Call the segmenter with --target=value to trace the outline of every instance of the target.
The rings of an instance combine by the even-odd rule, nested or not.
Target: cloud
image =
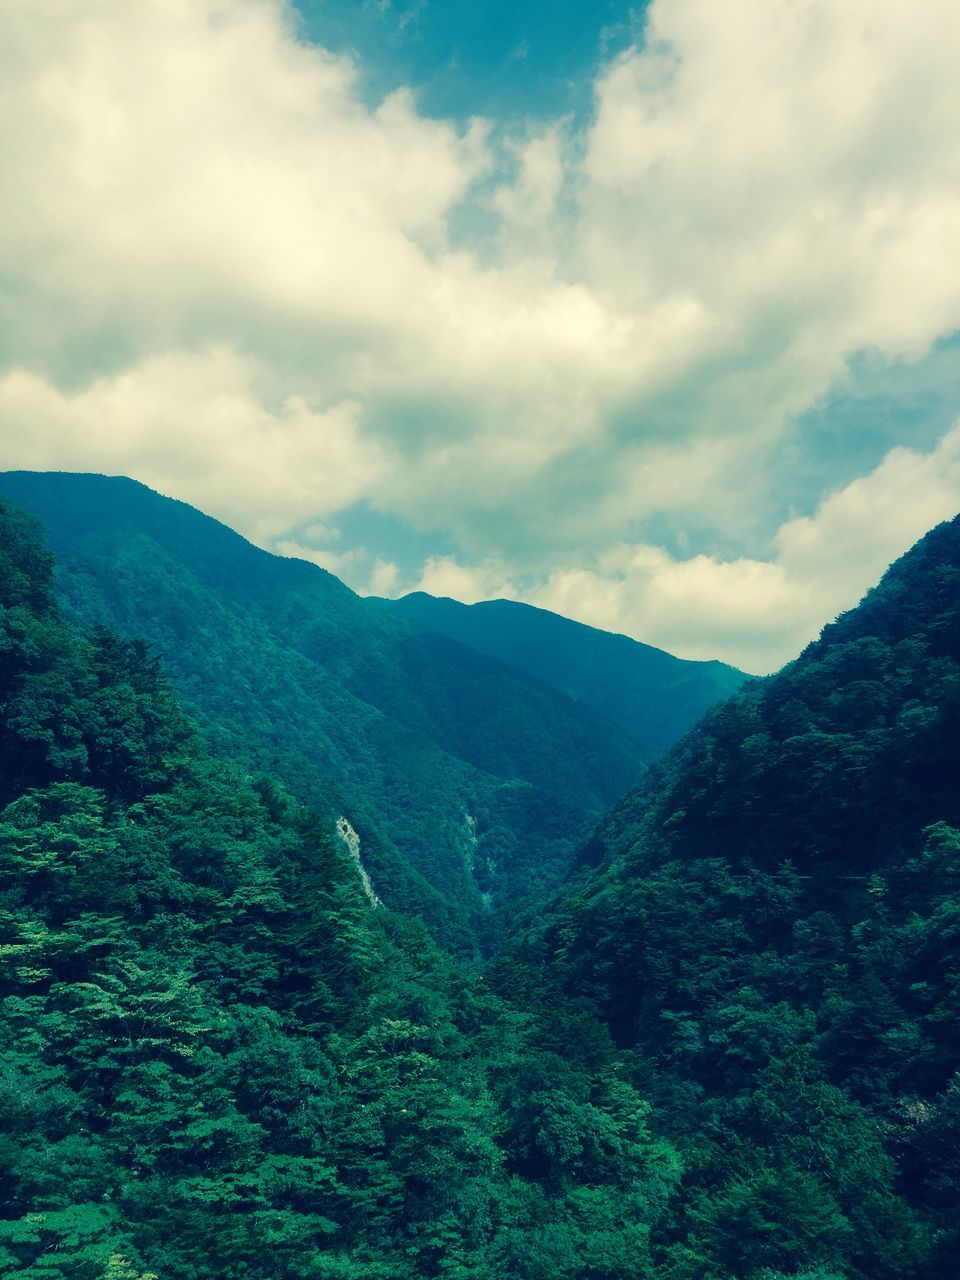
[[[597,114],[586,159],[592,275],[618,297],[648,298],[690,292],[715,321],[708,332],[716,344],[744,338],[754,324],[813,318],[815,330],[770,334],[777,342],[766,357],[791,338],[795,361],[817,375],[824,360],[867,345],[916,352],[956,319],[957,285],[938,266],[960,242],[956,156],[960,86],[951,72],[960,44],[948,0],[924,0],[908,14],[896,0],[798,0],[774,6],[762,0],[736,0],[719,7],[706,0],[671,0],[651,6],[646,43],[612,62],[597,84]]]
[[[493,206],[511,228],[522,227],[533,228],[542,233],[544,223],[551,219],[564,181],[564,170],[561,135],[557,128],[552,128],[510,148],[517,161],[517,174],[514,181],[501,185],[493,195]]]
[[[0,318],[7,363],[69,388],[168,353],[220,348],[259,358],[265,396],[356,402],[376,431],[394,439],[403,460],[381,498],[408,512],[419,510],[430,490],[440,519],[469,510],[468,495],[479,488],[487,506],[531,482],[545,461],[597,426],[592,387],[622,377],[621,319],[607,314],[583,283],[556,279],[552,264],[518,258],[494,267],[449,240],[447,221],[494,161],[482,122],[459,126],[422,118],[408,90],[395,92],[373,109],[362,103],[350,61],[298,43],[279,3],[257,0],[198,0],[194,3],[46,0],[6,7],[0,17],[0,57],[9,126],[0,134],[0,167],[15,198],[0,206]],[[533,204],[548,216],[536,165],[528,148],[514,206]]]
[[[0,414],[6,467],[43,470],[92,470],[133,475],[161,491],[188,500],[260,542],[268,542],[296,522],[336,511],[377,486],[390,463],[382,446],[364,437],[358,425],[358,405],[348,401],[318,408],[293,395],[269,410],[262,404],[257,363],[225,351],[152,357],[126,371],[97,379],[77,392],[62,392],[34,374],[16,370],[0,378]]]
[[[0,210],[0,244],[15,284],[55,323],[61,343],[90,322],[128,330],[130,344],[174,343],[212,330],[221,338],[268,340],[270,324],[348,325],[359,331],[395,323],[405,295],[421,276],[427,246],[442,238],[445,215],[485,164],[481,132],[419,118],[408,91],[394,93],[372,112],[358,102],[352,63],[296,42],[281,5],[263,0],[200,0],[190,3],[42,2],[7,6],[0,57],[9,115],[19,126],[4,132],[0,158],[18,196]],[[57,317],[51,303],[68,298],[72,306]],[[23,333],[24,348],[31,340],[43,351],[41,334]]]
[[[702,554],[681,560],[651,545],[619,546],[600,557],[596,568],[559,570],[523,594],[531,602],[594,625],[667,647],[681,656],[696,658],[718,657],[761,675],[794,657],[838,613],[853,606],[894,560],[936,522],[952,518],[960,508],[960,423],[929,454],[894,448],[873,472],[828,496],[811,516],[785,521],[777,532],[770,560],[742,558],[724,561]]]
[[[6,91],[0,162],[10,197],[0,205],[0,432],[4,465],[123,470],[207,508],[254,537],[322,554],[301,531],[357,503],[453,541],[461,554],[435,560],[423,576],[453,594],[547,580],[556,599],[651,626],[662,641],[689,648],[686,599],[700,596],[699,630],[734,654],[736,626],[762,627],[763,600],[801,621],[834,599],[791,563],[803,538],[788,517],[816,509],[822,466],[791,476],[780,444],[800,413],[826,400],[856,352],[869,348],[878,362],[918,360],[939,335],[960,327],[960,275],[943,267],[960,259],[960,30],[949,0],[787,0],[653,0],[643,41],[601,67],[590,124],[429,120],[409,89],[370,105],[351,60],[301,42],[282,0],[14,0],[0,10],[0,71]],[[407,572],[390,548],[370,548],[359,584],[395,590]],[[696,533],[707,556],[680,561],[652,544],[651,527]],[[661,605],[641,617],[615,598],[642,578]],[[644,563],[604,574],[625,541]],[[818,448],[841,455],[848,445],[820,426]],[[782,651],[771,635],[740,654]],[[841,573],[821,555],[819,575]]]
[[[856,351],[869,347],[889,357],[916,357],[960,319],[960,280],[942,267],[960,253],[960,83],[950,70],[960,52],[960,36],[946,0],[926,0],[908,12],[895,0],[804,0],[775,6],[763,0],[735,0],[719,7],[708,0],[672,0],[651,5],[646,43],[611,62],[597,84],[597,114],[585,155],[580,270],[597,293],[636,313],[673,301],[697,318],[670,363],[658,362],[639,406],[682,441],[716,434],[737,441],[758,458],[753,465],[740,454],[720,487],[735,490],[737,470],[768,485],[762,459],[789,419],[825,394]],[[639,496],[625,476],[621,492],[633,504]],[[705,490],[694,484],[693,501],[701,502]],[[646,486],[641,501],[657,502]]]
[[[757,674],[767,674],[798,654],[826,622],[853,605],[878,580],[888,565],[936,522],[954,517],[960,507],[960,422],[927,454],[896,447],[873,472],[827,496],[811,516],[787,520],[777,531],[769,560],[740,557],[725,561],[703,554],[680,558],[648,544],[619,544],[598,555],[593,565],[556,569],[540,581],[513,583],[504,564],[461,565],[450,557],[430,560],[415,588],[472,602],[493,597],[518,598],[603,629],[626,634],[691,658],[720,658]]]
[[[376,559],[371,572],[369,588],[371,594],[390,597],[396,592],[400,574],[399,566],[395,562]]]
[[[514,599],[518,597],[518,590],[508,579],[509,570],[505,564],[487,561],[468,566],[459,563],[452,557],[429,557],[420,578],[413,589],[437,596],[454,598],[467,603],[474,603],[486,599]],[[398,591],[398,584],[394,582],[394,592]]]

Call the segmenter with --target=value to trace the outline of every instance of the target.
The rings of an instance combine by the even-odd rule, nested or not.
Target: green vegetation
[[[565,890],[482,971],[441,953],[419,922],[368,901],[355,863],[327,820],[258,769],[267,746],[243,744],[241,719],[224,720],[214,754],[181,703],[146,645],[67,621],[54,595],[53,563],[32,516],[0,502],[0,1135],[0,1274],[13,1280],[599,1280],[947,1280],[960,1270],[960,519],[931,532],[863,602],[775,678],[753,683],[705,718],[598,827]],[[318,644],[328,644],[342,586],[294,566],[310,586],[274,598],[292,635],[316,590],[331,593]],[[422,713],[434,732],[456,687],[437,650],[438,688],[418,714],[413,681],[394,691],[406,721]],[[277,654],[253,549],[233,588]],[[211,549],[191,550],[197,516],[185,509],[179,573],[193,585],[210,571]],[[140,537],[117,587],[133,590],[136,554],[146,557],[145,581],[155,588],[163,555]],[[60,584],[78,591],[74,612],[109,585],[77,562]],[[352,655],[339,669],[354,681],[397,669]],[[221,574],[237,561],[226,541]],[[184,604],[182,644],[193,639]]]
[[[434,950],[420,926],[369,905],[349,857],[331,842],[324,824],[271,783],[207,756],[156,664],[142,648],[102,631],[84,638],[63,621],[53,597],[50,564],[32,518],[0,506],[0,757],[3,761],[0,827],[0,1024],[4,1050],[0,1089],[0,1273],[8,1280],[202,1280],[403,1280],[423,1277],[546,1280],[646,1275],[649,1233],[677,1175],[671,1146],[649,1135],[644,1102],[622,1077],[610,1038],[555,1021],[552,1043],[525,1016],[493,997],[477,973],[457,970]]]
[[[631,735],[644,759],[655,760],[695,724],[708,708],[737,691],[746,679],[743,673],[723,663],[686,661],[622,635],[611,634],[517,601],[493,600],[470,605],[417,592],[395,601],[381,601],[383,607],[524,671],[593,710]]]
[[[606,819],[586,855],[600,867],[571,888],[546,921],[500,962],[499,985],[543,1006],[564,996],[586,1002],[637,1061],[635,1080],[652,1102],[654,1128],[678,1146],[686,1168],[670,1214],[655,1231],[655,1255],[669,1280],[767,1280],[772,1275],[941,1280],[960,1273],[960,613],[960,518],[933,531],[892,569],[858,609],[842,617],[779,676],[753,685],[712,714]]]
[[[522,672],[385,612],[377,602],[361,600],[332,575],[306,562],[267,555],[212,519],[127,479],[65,474],[9,473],[0,478],[0,490],[44,519],[58,562],[58,594],[69,616],[86,631],[103,624],[124,635],[145,637],[158,653],[216,753],[276,777],[333,823],[343,813],[360,835],[363,861],[384,903],[422,919],[447,949],[469,956],[494,945],[518,906],[553,889],[570,868],[578,844],[601,814],[639,778],[651,753],[592,711]]]

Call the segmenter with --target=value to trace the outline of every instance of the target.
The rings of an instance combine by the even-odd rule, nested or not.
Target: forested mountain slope
[[[529,675],[420,627],[359,598],[337,579],[316,566],[266,554],[209,517],[127,479],[58,473],[10,473],[0,476],[0,490],[42,517],[58,559],[58,590],[69,615],[86,628],[103,622],[124,634],[144,637],[156,648],[219,751],[273,773],[332,819],[344,815],[359,834],[362,856],[378,893],[388,905],[423,918],[445,944],[465,954],[495,937],[512,907],[556,884],[570,866],[576,844],[606,807],[638,779],[650,754],[630,735]]]
[[[420,926],[369,902],[356,864],[316,816],[246,765],[210,757],[149,652],[102,629],[85,636],[65,621],[53,596],[51,563],[32,518],[0,502],[0,1120],[0,1274],[13,1280],[305,1280],[942,1280],[960,1273],[960,752],[960,520],[932,531],[869,596],[776,678],[751,684],[697,727],[601,825],[580,876],[483,976],[439,955]]]
[[[708,716],[601,825],[586,858],[595,865],[498,964],[499,984],[536,1008],[553,1009],[561,997],[593,1010],[634,1058],[656,1129],[678,1145],[686,1168],[669,1220],[657,1226],[654,1251],[670,1280],[767,1280],[771,1274],[853,1280],[942,1280],[960,1273],[960,539],[960,517],[935,529],[889,570],[879,586],[776,677],[752,685]]]
[[[608,633],[539,608],[508,600],[485,601],[470,605],[417,592],[393,601],[384,600],[382,605],[473,648],[516,666],[601,714],[634,736],[642,750],[657,756],[668,749],[709,708],[738,690],[746,679],[745,674],[721,662],[689,662],[623,635]]]
[[[593,1280],[650,1275],[649,1232],[676,1182],[677,1154],[647,1131],[643,1100],[620,1074],[622,1064],[599,1026],[587,1037],[555,1020],[552,1037],[490,994],[474,969],[459,970],[432,947],[422,927],[370,904],[349,856],[320,821],[270,781],[207,755],[159,668],[143,647],[102,630],[84,637],[63,620],[53,595],[50,559],[33,518],[0,501],[0,1233],[0,1274],[7,1280],[290,1280]],[[573,1149],[568,1135],[580,1129],[589,1137]]]

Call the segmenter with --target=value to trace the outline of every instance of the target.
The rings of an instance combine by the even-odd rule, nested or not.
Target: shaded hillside
[[[628,731],[642,752],[652,759],[663,753],[713,705],[737,691],[747,677],[738,670],[720,662],[690,662],[621,635],[605,632],[538,608],[508,600],[485,601],[469,606],[454,600],[416,592],[382,605],[431,629],[528,672]]]
[[[648,1223],[662,1208],[675,1178],[676,1154],[646,1131],[641,1097],[617,1076],[613,1047],[601,1038],[559,1054],[531,1038],[523,1018],[490,995],[474,969],[459,970],[433,948],[423,928],[370,905],[347,852],[274,782],[207,755],[157,664],[140,646],[103,630],[83,637],[60,616],[36,520],[0,501],[0,1208],[0,1272],[6,1280],[419,1280],[596,1280],[600,1274],[642,1280],[649,1264]],[[562,1079],[576,1099],[574,1112],[543,1116],[535,1090]],[[586,1159],[563,1149],[565,1130],[576,1115],[596,1131]]]
[[[879,586],[778,675],[750,686],[703,721],[601,825],[588,856],[596,864],[499,963],[499,983],[554,1018],[558,999],[591,1008],[636,1060],[636,1077],[653,1101],[655,1127],[679,1145],[687,1169],[669,1222],[658,1227],[654,1252],[671,1280],[768,1280],[773,1275],[876,1280],[939,1279],[960,1273],[960,660],[960,518],[937,528],[890,569]]]
[[[466,953],[495,933],[512,906],[558,883],[585,828],[642,773],[643,755],[626,734],[526,674],[367,604],[336,578],[310,563],[268,555],[212,519],[127,479],[62,474],[11,473],[0,477],[0,490],[40,514],[59,560],[58,591],[70,615],[85,627],[101,623],[154,644],[218,750],[280,775],[302,797],[334,818],[342,813],[356,830],[377,893],[391,906],[423,918],[446,944]]]

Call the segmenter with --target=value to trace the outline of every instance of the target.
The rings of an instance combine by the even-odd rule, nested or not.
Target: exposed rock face
[[[342,815],[337,819],[336,826],[337,833],[344,843],[356,865],[365,895],[373,907],[380,907],[382,903],[374,889],[369,875],[362,862],[360,854],[360,840],[359,835],[347,819]]]

